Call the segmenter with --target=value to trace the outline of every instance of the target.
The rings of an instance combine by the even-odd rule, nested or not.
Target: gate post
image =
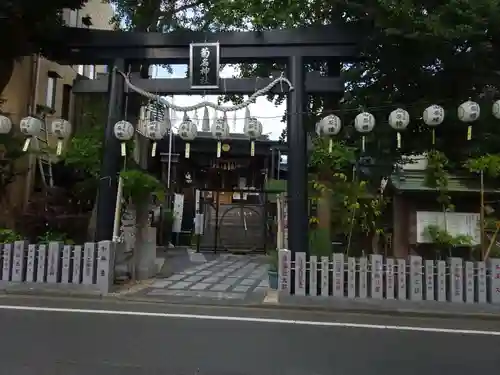
[[[125,71],[125,63],[123,59],[118,59],[113,62],[113,67],[110,71],[109,75],[108,98],[108,115],[106,124],[103,156],[101,164],[97,203],[97,214],[95,240],[99,241],[112,240],[118,183],[118,176],[121,166],[120,142],[114,135],[114,124],[123,118],[124,86],[124,78],[116,70]]]
[[[309,253],[308,248],[308,205],[307,182],[307,144],[306,131],[304,127],[304,113],[306,97],[305,90],[304,60],[302,56],[293,56],[288,59],[288,75],[295,88],[288,94],[287,103],[287,131],[288,157],[288,170],[287,189],[289,216],[288,229],[289,227],[289,240],[288,242],[293,258],[295,253],[302,252]]]

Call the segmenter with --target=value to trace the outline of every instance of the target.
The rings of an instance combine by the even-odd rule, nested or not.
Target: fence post
[[[465,292],[465,302],[468,303],[474,303],[475,298],[474,295],[474,289],[475,291],[474,282],[474,266],[473,262],[469,261],[466,261],[465,264],[464,286]]]
[[[71,259],[72,247],[71,245],[64,245],[62,252],[61,276],[61,283],[64,284],[68,284],[70,281],[70,263]]]
[[[61,245],[59,242],[50,242],[48,249],[48,264],[47,283],[57,283],[59,280],[59,272]]]
[[[419,256],[415,256],[413,255],[409,257],[410,269],[410,273],[409,280],[410,284],[409,289],[409,296],[410,300],[415,301],[422,301],[422,278],[423,271],[422,264],[422,258]]]
[[[48,256],[47,255],[48,251],[47,249],[47,245],[43,244],[38,245],[37,254],[38,261],[37,265],[37,269],[36,282],[39,283],[45,283],[47,280],[47,260]]]
[[[72,279],[72,283],[75,284],[79,284],[81,283],[82,275],[82,246],[80,245],[75,245],[73,251],[73,262]]]
[[[37,247],[37,245],[33,244],[29,244],[28,247],[27,263],[26,270],[26,282],[34,282],[35,280],[35,262]]]
[[[13,245],[9,243],[3,245],[3,249],[2,276],[2,281],[10,281],[11,279],[12,263],[12,257]]]
[[[452,302],[463,302],[463,262],[461,258],[451,257],[453,258],[449,258],[450,271],[449,276],[450,294],[448,299]]]
[[[291,272],[290,267],[291,269],[291,251],[284,249],[280,249],[278,252],[278,275],[279,281],[278,290],[281,292],[285,292],[286,294],[290,294],[290,290]]]
[[[378,254],[371,254],[370,257],[371,268],[370,287],[370,297],[374,299],[382,299],[383,297],[382,279],[383,269],[383,260],[382,255]]]
[[[400,300],[405,300],[407,299],[406,270],[406,263],[405,259],[398,259],[396,260],[397,264],[397,289],[398,293],[397,294],[397,298]]]
[[[425,300],[435,300],[435,265],[434,260],[430,260],[428,259],[426,260],[425,261]]]
[[[111,241],[107,240],[98,243],[97,275],[96,282],[101,293],[106,294],[110,292],[113,284],[114,272],[114,267],[113,256],[115,249],[115,243]]]
[[[317,296],[317,273],[318,267],[317,260],[317,256],[313,255],[311,255],[309,259],[309,295],[312,296]]]
[[[489,259],[488,263],[489,267],[490,280],[489,285],[489,293],[490,297],[489,299],[490,303],[500,303],[500,259]]]
[[[95,270],[95,262],[96,244],[92,242],[88,242],[84,244],[83,273],[82,284],[87,285],[91,285],[95,283],[95,276],[94,278]]]
[[[295,274],[295,295],[302,296],[306,296],[306,253],[302,252],[297,252],[295,255],[295,268],[294,266]]]
[[[25,266],[25,256],[24,258],[27,242],[23,240],[19,241],[15,241],[14,245],[12,274],[12,278],[11,278],[13,282],[23,282],[23,277]]]
[[[333,256],[333,296],[343,297],[344,295],[344,253],[334,253]]]
[[[386,261],[386,273],[385,290],[386,288],[385,294],[385,298],[387,299],[391,299],[391,300],[395,298],[395,291],[394,284],[395,286],[394,277],[395,264],[393,258],[387,258]]]
[[[347,294],[348,298],[355,298],[356,294],[356,259],[352,257],[348,257],[347,262]]]
[[[479,262],[476,262],[476,274],[477,278],[476,282],[476,286],[477,302],[480,303],[487,303],[487,279],[486,264],[483,260]]]
[[[363,257],[359,258],[359,273],[358,271],[359,282],[358,287],[359,285],[358,296],[360,298],[367,298],[367,291],[368,287],[367,283],[368,283],[367,277],[368,271],[368,261],[366,257]]]
[[[330,266],[329,268],[330,258],[327,256],[322,256],[321,259],[321,278],[320,295],[323,296],[329,296]]]
[[[437,300],[441,302],[443,302],[447,300],[446,276],[446,272],[447,268],[446,262],[443,260],[438,260],[437,263]]]

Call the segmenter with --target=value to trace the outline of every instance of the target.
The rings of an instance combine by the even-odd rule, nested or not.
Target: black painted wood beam
[[[104,65],[120,56],[129,61],[147,61],[151,64],[187,64],[189,60],[189,47],[177,47],[117,48],[113,46],[108,48],[95,47],[81,48],[70,50],[57,50],[47,55],[49,59],[63,65],[89,64]],[[331,58],[338,58],[345,62],[357,60],[360,54],[359,47],[355,45],[336,45],[332,46],[263,46],[241,47],[221,47],[221,64],[247,63],[267,61],[285,61],[288,56],[299,55],[311,60]]]
[[[146,79],[139,79],[137,75],[132,75],[131,82],[135,85],[144,90],[162,95],[189,94],[194,94],[198,93],[206,95],[235,94],[250,94],[258,90],[263,88],[273,81],[273,78],[253,78],[221,79],[219,89],[209,90],[190,90],[190,79],[184,78]],[[311,94],[320,93],[327,93],[337,92],[342,93],[344,90],[344,80],[340,77],[321,77],[317,72],[313,72],[307,75],[305,86],[307,92]],[[108,89],[108,76],[102,76],[96,80],[80,79],[75,80],[72,91],[74,94],[85,93],[106,93]],[[288,88],[286,84],[282,85],[278,84],[270,91],[274,93],[288,92]]]

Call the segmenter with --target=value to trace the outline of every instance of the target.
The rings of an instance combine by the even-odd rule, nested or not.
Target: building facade
[[[94,79],[97,73],[106,71],[106,66],[63,66],[39,56],[35,55],[26,57],[16,62],[10,81],[0,94],[0,98],[2,102],[1,111],[10,117],[16,130],[22,118],[32,114],[45,114],[47,123],[56,118],[63,118],[71,120],[73,116],[74,98],[72,91],[73,80],[79,75]],[[85,7],[79,10],[65,10],[63,16],[67,25],[73,27],[87,27],[82,20],[89,15],[92,24],[89,28],[104,29],[112,29],[110,22],[113,15],[113,10],[110,4],[105,4],[100,0],[90,0]],[[15,206],[26,205],[32,190],[32,184],[34,172],[36,165],[36,158],[27,156],[21,163],[23,168],[27,170],[27,174],[21,174],[17,180],[10,186],[11,201]]]

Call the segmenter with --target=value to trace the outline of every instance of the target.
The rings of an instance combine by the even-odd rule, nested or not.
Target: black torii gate
[[[176,31],[169,34],[110,31],[74,28],[66,28],[54,38],[55,48],[47,54],[50,59],[62,64],[108,65],[122,71],[131,63],[148,64],[187,64],[190,59],[190,44],[198,42],[218,42],[220,47],[220,63],[227,64],[269,62],[286,64],[287,78],[294,84],[294,90],[287,92],[287,107],[288,179],[287,183],[289,248],[292,252],[303,251],[308,252],[308,210],[306,133],[304,122],[308,94],[338,95],[344,92],[344,83],[341,77],[322,77],[319,72],[305,73],[305,64],[310,62],[337,61],[340,70],[340,64],[358,59],[360,54],[358,46],[361,39],[361,29],[352,25],[332,25],[284,30],[241,32],[222,32],[216,33],[185,31]],[[109,93],[108,115],[104,156],[102,163],[99,190],[96,237],[98,241],[112,239],[118,175],[120,170],[120,143],[113,135],[114,124],[122,118],[125,93],[131,94],[125,86],[123,77],[113,69],[109,75],[95,80],[76,80],[73,89],[73,93]],[[160,95],[194,94],[190,79],[143,79],[140,75],[130,78],[135,86]],[[230,93],[249,94],[268,85],[273,80],[269,78],[246,79],[225,79],[224,88],[205,89],[201,92],[206,95]],[[282,92],[280,87],[275,87],[272,92]]]

